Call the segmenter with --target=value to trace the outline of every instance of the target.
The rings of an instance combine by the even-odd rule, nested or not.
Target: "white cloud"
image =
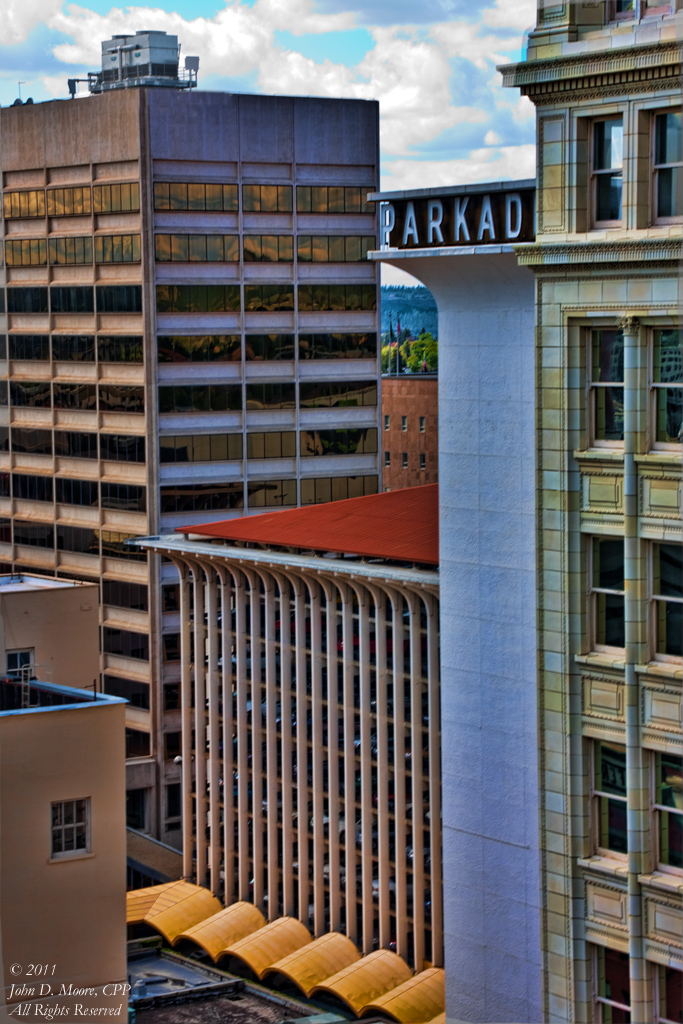
[[[32,30],[42,23],[47,21],[60,9],[62,0],[5,0],[2,11],[2,36],[1,40],[3,45],[14,45],[24,42]]]
[[[514,4],[507,0],[496,0],[494,7],[485,9],[482,14],[482,22],[494,28],[513,28],[523,32],[536,25],[537,7],[536,0],[514,0]]]
[[[497,133],[492,130],[486,132],[484,137],[484,141],[487,146],[494,146],[499,144],[501,140]]]
[[[468,184],[489,181],[501,181],[531,178],[535,176],[535,144],[503,147],[496,149],[481,149],[473,151],[467,158],[441,161],[400,159],[392,161],[385,166],[381,187],[383,191]]]

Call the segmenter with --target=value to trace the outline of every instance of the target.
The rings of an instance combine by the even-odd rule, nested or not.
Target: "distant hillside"
[[[400,320],[400,325],[402,330],[408,327],[416,339],[424,327],[437,340],[438,333],[437,307],[432,295],[426,287],[381,286],[381,327],[382,333],[389,331],[389,314],[396,331],[397,316]]]

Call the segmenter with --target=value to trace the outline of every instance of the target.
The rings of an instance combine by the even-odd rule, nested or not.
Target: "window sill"
[[[639,875],[638,880],[640,884],[648,888],[655,889],[670,895],[679,895],[683,894],[683,876],[671,874],[663,872],[652,872],[654,873],[643,875]]]
[[[656,462],[670,464],[680,469],[682,459],[680,447],[677,452],[669,449],[651,449],[645,454],[635,455],[633,460],[637,463],[644,463],[644,464]]]
[[[683,678],[683,664],[676,663],[653,661],[648,663],[640,665],[636,665],[635,670],[637,674],[642,675],[659,676],[666,680],[680,682]]]
[[[625,667],[625,653],[620,655],[603,652],[595,652],[587,654],[579,654],[575,655],[575,663],[605,669],[615,669],[623,672]]]
[[[578,867],[600,874],[616,878],[626,878],[628,874],[628,865],[626,859],[622,860],[618,860],[600,855],[596,855],[589,858],[578,858]]]
[[[55,856],[48,859],[48,864],[56,864],[71,863],[75,861],[81,861],[87,859],[91,859],[95,857],[94,852],[85,852],[81,853],[78,852]]]
[[[618,449],[606,447],[604,448],[593,448],[582,450],[575,450],[572,454],[577,461],[610,461],[623,463],[624,459],[624,451],[623,447]]]

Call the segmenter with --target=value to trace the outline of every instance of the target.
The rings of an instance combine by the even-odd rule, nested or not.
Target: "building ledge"
[[[655,889],[670,895],[679,895],[683,894],[683,876],[670,874],[663,872],[653,872],[652,874],[638,875],[638,880],[641,885],[650,889]]]
[[[626,860],[620,860],[600,855],[596,855],[589,858],[579,858],[577,862],[579,867],[589,871],[614,878],[626,879],[628,874],[628,865]]]
[[[583,450],[575,450],[573,453],[574,458],[578,461],[614,462],[623,464],[624,460],[624,449],[597,448]]]
[[[680,683],[683,679],[683,664],[679,663],[652,661],[645,664],[636,665],[635,669],[636,673],[651,676],[658,676],[667,681],[675,681]]]
[[[577,664],[590,666],[599,669],[610,669],[623,672],[625,668],[625,655],[620,657],[604,652],[592,652],[588,654],[575,654],[575,661]]]

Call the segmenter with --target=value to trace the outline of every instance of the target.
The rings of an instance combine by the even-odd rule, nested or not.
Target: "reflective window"
[[[376,494],[378,490],[378,478],[374,476],[357,476],[353,477],[332,477],[308,479],[301,479],[301,504],[305,505],[340,500],[367,495]]]
[[[144,413],[144,387],[109,384],[101,384],[99,388],[99,405],[101,411],[110,411],[128,413]]]
[[[94,310],[93,287],[71,286],[51,286],[50,291],[50,305],[52,313],[92,313]]]
[[[157,311],[161,313],[217,312],[240,312],[240,285],[156,285]]]
[[[292,212],[292,185],[272,185],[244,184],[242,188],[242,194],[243,212],[275,212],[288,213]]]
[[[589,374],[589,433],[593,442],[622,442],[624,437],[623,398],[624,363],[623,356],[623,335],[621,331],[613,330],[591,331],[591,360]]]
[[[182,362],[239,362],[241,358],[241,336],[234,335],[225,335],[157,336],[158,358],[159,363]]]
[[[49,261],[51,265],[65,265],[92,264],[92,239],[87,236],[82,237],[50,238],[48,243],[49,253]]]
[[[106,653],[143,660],[149,660],[149,635],[131,631],[114,629],[104,626],[102,632],[102,649]]]
[[[293,262],[293,237],[288,235],[245,235],[243,239],[243,257],[245,262]]]
[[[180,660],[180,633],[174,633],[172,634],[164,634],[162,637],[162,657],[164,662],[174,662]]]
[[[296,391],[294,382],[284,382],[282,383],[259,383],[246,385],[246,410],[296,408]]]
[[[11,447],[14,452],[42,455],[52,455],[53,451],[51,430],[43,430],[13,427],[11,431]]]
[[[373,333],[357,334],[335,333],[337,334],[314,334],[298,335],[299,359],[377,358],[377,335]]]
[[[174,413],[216,411],[242,411],[242,390],[241,385],[212,385],[203,384],[193,385],[159,386],[159,414]]]
[[[683,352],[682,348],[683,336],[677,328],[653,331],[653,363],[651,399],[651,405],[654,418],[654,444],[675,445],[679,446],[683,438]]]
[[[52,335],[52,358],[56,361],[80,361],[95,362],[95,338],[91,335]]]
[[[361,310],[372,311],[376,309],[376,285],[308,284],[298,286],[298,307],[300,311],[330,311]]]
[[[202,183],[173,183],[155,182],[154,187],[154,207],[156,211],[171,210],[219,211],[228,212],[238,212],[238,184]]]
[[[370,236],[308,236],[300,235],[297,239],[297,261],[302,262],[332,262],[337,263],[366,261],[368,252],[376,248],[376,240],[374,235]]]
[[[47,244],[45,239],[25,239],[21,240],[5,240],[5,262],[7,266],[38,266],[47,264]]]
[[[141,436],[127,435],[99,434],[100,457],[104,459],[119,462],[128,462],[145,463],[145,438]]]
[[[134,707],[149,710],[150,705],[149,684],[144,682],[104,674],[103,679],[103,691],[108,694],[124,698]],[[104,581],[105,583],[115,581]]]
[[[283,480],[247,481],[248,508],[293,506],[297,504],[297,484],[296,479]]]
[[[607,647],[623,648],[625,643],[624,600],[624,545],[622,539],[604,538],[593,537],[591,541],[592,569],[592,584],[589,597],[592,634],[592,646],[596,648]]]
[[[96,531],[92,529],[57,524],[55,528],[56,538],[56,546],[58,550],[89,554],[99,557],[99,539]]]
[[[597,741],[593,743],[594,763],[594,774],[593,783],[595,844],[598,848],[620,853],[627,853],[626,799],[626,752],[624,746]]]
[[[57,478],[55,482],[55,501],[59,503],[88,507],[98,507],[98,481],[86,480],[80,480],[69,478]]]
[[[683,654],[683,547],[679,544],[653,544],[652,584],[653,606],[656,624],[656,654],[680,658]]]
[[[29,521],[22,521],[15,518],[13,524],[14,543],[24,545],[50,549],[54,549],[54,527],[52,523],[46,524]]]
[[[130,313],[142,313],[142,289],[140,285],[126,285],[124,286],[97,286],[97,311],[101,313],[113,312]]]
[[[147,551],[136,546],[129,546],[128,541],[137,539],[137,535],[115,531],[100,530],[101,552],[103,557],[123,558],[128,560],[147,561]]]
[[[161,262],[239,262],[239,239],[237,235],[201,234],[156,234],[155,239],[155,260]]]
[[[654,805],[657,813],[659,840],[659,864],[666,868],[683,869],[683,758],[668,752],[655,754],[655,794]]]
[[[74,384],[54,383],[53,388],[53,403],[55,408],[77,409],[95,412],[97,408],[97,386],[87,384]]]
[[[97,340],[98,356],[99,362],[111,362],[142,363],[144,350],[143,337],[138,335],[133,336],[125,335],[114,335],[110,336],[99,336]]]
[[[149,756],[151,747],[150,734],[139,730],[125,728],[125,753],[126,759]]]
[[[300,453],[302,457],[324,456],[329,455],[371,454],[377,453],[377,428],[367,428],[365,429],[347,429],[308,431],[301,431],[300,436]]]
[[[160,463],[180,463],[241,460],[243,447],[241,434],[198,434],[194,435],[160,436],[159,441]]]
[[[247,434],[247,459],[278,458],[294,458],[296,454],[296,433],[292,431],[274,431],[270,432],[251,432]]]
[[[601,1024],[625,1024],[631,1020],[630,1003],[629,954],[601,946],[593,946],[593,967],[596,979],[595,990],[595,999],[596,1003],[592,1019]],[[621,6],[626,6],[627,1]]]
[[[70,799],[51,804],[51,858],[57,858],[66,857],[73,854],[86,853],[90,848],[90,799]]]
[[[658,1010],[657,1021],[661,1024],[681,1024],[683,1020],[683,972],[679,969],[663,965],[656,965],[656,971],[657,995],[655,1004]]]
[[[6,427],[0,427],[0,451],[10,451],[10,431],[9,427],[5,426]]]
[[[6,335],[2,334],[0,337],[0,360],[5,360],[7,357],[7,344]]]
[[[121,263],[140,262],[141,257],[140,248],[140,234],[120,234],[122,235],[95,236],[95,262],[99,264],[104,263]]]
[[[170,514],[203,511],[210,511],[244,507],[243,485],[241,481],[230,483],[191,484],[169,486],[161,486],[160,491],[160,514]]]
[[[294,344],[294,335],[288,334],[250,334],[245,336],[245,360],[250,361],[291,360],[295,359]]]
[[[622,215],[623,119],[619,117],[593,122],[593,218],[595,223],[609,223],[620,222]]]
[[[292,285],[244,285],[244,305],[245,311],[266,311],[270,312],[283,311],[294,311],[294,289]]]
[[[95,213],[126,212],[137,212],[139,208],[139,182],[107,185],[93,185],[93,204]]]
[[[680,110],[655,115],[655,163],[654,161],[656,204],[656,219],[664,219],[677,218],[683,216],[683,151],[682,116]]]
[[[31,361],[35,360],[48,361],[50,357],[50,350],[49,335],[25,334],[9,335],[9,359],[14,360]]]
[[[375,214],[375,204],[366,200],[367,192],[375,192],[375,186],[371,184],[362,187],[352,186],[297,186],[297,213],[366,213]]]
[[[54,447],[55,455],[63,457],[97,459],[98,455],[97,434],[93,433],[70,432],[57,430],[54,436]]]
[[[18,192],[5,192],[3,196],[4,219],[15,219],[44,218],[46,214],[45,205],[45,195],[43,190],[33,190]]]
[[[24,474],[12,473],[12,496],[16,499],[51,502],[53,501],[53,482],[51,477],[36,476]]]
[[[12,406],[37,408],[51,408],[50,381],[12,381],[10,385],[10,402]]]
[[[16,287],[7,289],[7,313],[48,313],[48,289],[44,287]]]
[[[124,484],[116,484],[101,482],[100,507],[119,511],[134,512],[146,512],[146,487]]]
[[[301,408],[377,406],[377,380],[365,380],[363,381],[324,382],[302,381],[299,386],[299,402]]]
[[[90,187],[80,187],[48,189],[46,194],[47,206],[47,215],[51,217],[91,215],[91,200]]]

